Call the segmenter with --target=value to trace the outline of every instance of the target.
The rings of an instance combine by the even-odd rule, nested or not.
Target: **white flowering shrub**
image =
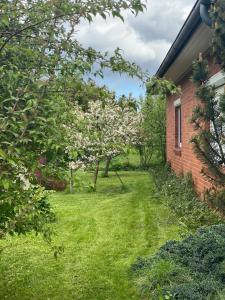
[[[73,110],[74,120],[71,124],[66,126],[69,138],[69,144],[66,150],[69,155],[71,160],[69,166],[72,170],[84,169],[94,164],[98,166],[100,161],[117,156],[123,153],[132,145],[139,143],[139,133],[141,114],[128,106],[122,107],[113,99],[109,98],[104,101],[90,101],[87,111],[83,111],[78,105],[75,105]]]

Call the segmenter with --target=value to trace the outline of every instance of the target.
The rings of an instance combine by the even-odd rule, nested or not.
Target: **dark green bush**
[[[194,300],[217,299],[217,292],[225,288],[225,225],[221,224],[200,228],[196,233],[181,241],[169,241],[153,256],[149,258],[139,258],[132,268],[138,283],[143,299],[167,299]]]
[[[163,195],[164,203],[169,206],[179,218],[181,225],[183,225],[189,230],[194,231],[200,227],[206,225],[213,225],[217,224],[224,223],[224,220],[214,211],[209,208],[206,202],[200,201],[194,189],[191,175],[189,174],[183,177],[177,177],[174,173],[169,170],[171,169],[167,166],[164,168],[160,167],[152,169],[151,170],[155,184],[155,192],[156,196],[159,195],[161,199]]]
[[[140,170],[140,167],[132,164],[128,162],[124,161],[126,162],[119,163],[121,162],[114,163],[110,166],[109,170],[112,171],[131,171]]]

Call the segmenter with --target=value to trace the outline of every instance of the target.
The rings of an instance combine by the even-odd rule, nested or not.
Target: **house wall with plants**
[[[198,102],[195,95],[196,89],[194,85],[191,80],[192,72],[188,72],[182,79],[178,84],[181,88],[181,95],[173,95],[168,98],[167,103],[167,131],[166,135],[167,143],[167,161],[171,166],[177,175],[189,173],[191,172],[195,186],[197,191],[202,194],[208,189],[212,187],[212,184],[202,175],[201,171],[203,167],[202,163],[196,156],[193,150],[193,146],[190,141],[195,132],[190,120],[193,114],[193,110],[196,106]],[[175,126],[175,109],[174,102],[179,98],[181,102],[182,126],[182,145],[180,148],[176,148],[175,134],[176,130]],[[208,58],[210,61],[210,70],[212,76],[220,71],[219,67],[213,63],[212,59]]]

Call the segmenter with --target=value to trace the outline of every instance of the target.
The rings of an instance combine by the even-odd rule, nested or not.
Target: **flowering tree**
[[[139,127],[141,115],[128,106],[121,107],[114,99],[108,98],[104,102],[100,101],[91,101],[86,112],[83,112],[79,106],[74,106],[74,121],[71,126],[66,126],[68,130],[69,142],[67,150],[71,159],[70,165],[70,169],[76,170],[82,168],[86,168],[91,165],[96,165],[93,181],[93,187],[95,191],[99,170],[99,163],[108,158],[112,158],[125,152],[128,146],[138,143]]]

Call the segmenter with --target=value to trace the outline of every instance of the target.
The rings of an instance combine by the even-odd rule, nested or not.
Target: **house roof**
[[[188,69],[198,53],[206,51],[209,47],[210,35],[210,30],[202,21],[200,14],[200,0],[198,0],[195,4],[192,10],[180,31],[177,37],[171,47],[162,63],[159,68],[156,74],[157,77],[166,77],[171,80],[178,81],[182,74]]]

